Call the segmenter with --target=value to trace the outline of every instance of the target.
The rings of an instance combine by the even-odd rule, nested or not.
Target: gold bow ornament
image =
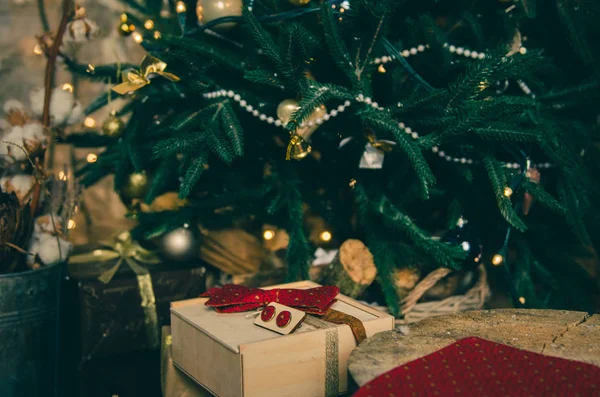
[[[359,163],[359,168],[364,169],[381,169],[383,164],[384,154],[392,151],[394,145],[396,145],[396,142],[385,140],[377,140],[376,136],[371,132],[367,132],[365,136],[368,141],[365,146],[364,151]],[[342,148],[354,138],[348,137],[340,141],[338,148]]]
[[[124,261],[136,275],[147,275],[149,271],[141,265],[154,265],[160,263],[159,257],[154,253],[140,246],[137,242],[133,240],[129,232],[118,233],[110,242],[100,242],[101,248],[85,253],[72,255],[69,260],[71,264],[86,264],[112,261],[117,260],[116,264],[109,269],[103,272],[97,279],[104,283],[108,284],[112,279]]]
[[[136,275],[141,302],[144,313],[144,320],[148,340],[151,347],[158,347],[160,342],[159,327],[156,306],[156,301],[151,277],[148,271],[143,265],[154,265],[160,263],[159,257],[154,253],[145,249],[132,239],[130,233],[126,231],[116,235],[110,242],[101,242],[100,244],[103,248],[97,249],[87,253],[72,255],[69,260],[70,264],[81,265],[112,261],[117,260],[116,264],[109,269],[103,272],[98,278],[101,282],[108,284],[112,279],[119,269],[124,261]]]
[[[391,152],[393,148],[394,145],[396,145],[396,142],[385,140],[377,140],[376,136],[372,133],[368,133],[367,132],[366,137],[370,145],[377,149],[378,149],[383,152]]]
[[[359,163],[359,168],[364,169],[382,169],[384,158],[385,153],[391,152],[396,143],[392,141],[382,140],[377,140],[376,136],[370,132],[366,134],[366,136],[368,142],[365,146],[365,149]]]
[[[173,82],[180,81],[179,77],[171,73],[165,72],[167,65],[166,63],[150,55],[146,55],[143,60],[139,71],[131,69],[123,72],[122,77],[123,82],[113,87],[112,90],[122,95],[135,91],[151,83],[150,78],[153,75],[159,75]]]

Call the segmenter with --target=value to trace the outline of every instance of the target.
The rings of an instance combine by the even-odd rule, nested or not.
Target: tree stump
[[[342,294],[355,298],[363,292],[374,280],[377,272],[372,254],[368,249],[360,240],[350,239],[344,242],[340,247],[337,255],[332,262],[323,272],[321,280],[321,284],[326,285],[335,285],[339,287]]]
[[[473,311],[428,318],[409,326],[404,326],[392,331],[379,333],[363,342],[350,356],[348,369],[353,380],[359,387],[394,368],[432,353],[468,336],[475,336],[514,347],[551,356],[585,362],[600,366],[600,314],[591,315],[581,312],[549,310],[502,309]]]

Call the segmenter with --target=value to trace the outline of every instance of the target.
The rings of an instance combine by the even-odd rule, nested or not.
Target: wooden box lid
[[[284,337],[289,337],[316,330],[309,325],[303,324],[295,333],[284,336],[260,327],[253,325],[254,317],[254,312],[231,313],[225,314],[217,313],[214,309],[203,305],[209,298],[199,298],[177,302],[173,302],[171,306],[171,313],[209,336],[233,352],[240,353],[240,346]],[[349,314],[357,318],[367,326],[368,322],[377,320],[388,316],[393,324],[393,319],[390,315],[375,310],[350,298],[339,294],[336,301],[332,306],[333,309]],[[305,289],[320,286],[310,280],[286,284],[273,286],[264,289],[283,288],[290,288]],[[348,327],[345,325],[335,325],[331,326]]]

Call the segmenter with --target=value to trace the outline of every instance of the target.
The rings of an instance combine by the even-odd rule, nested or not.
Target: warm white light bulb
[[[180,13],[186,12],[186,6],[184,2],[182,1],[178,1],[176,5],[176,10],[179,14]]]
[[[86,158],[87,162],[90,163],[95,163],[97,161],[98,157],[95,153],[89,153]]]
[[[496,266],[499,266],[504,260],[503,256],[499,254],[496,254],[492,259],[492,264]]]
[[[263,238],[268,241],[273,239],[275,235],[275,232],[272,230],[268,229],[263,232]]]
[[[132,35],[133,40],[137,43],[140,44],[143,40],[143,36],[138,32],[134,32]]]
[[[96,123],[95,119],[91,117],[86,117],[84,121],[84,123],[85,127],[90,128],[91,128],[95,127]]]
[[[320,235],[320,239],[325,242],[327,242],[331,240],[332,239],[332,235],[331,232],[327,231],[323,231]]]

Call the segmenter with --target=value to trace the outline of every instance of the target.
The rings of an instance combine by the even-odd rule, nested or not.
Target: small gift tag
[[[367,143],[359,164],[359,168],[364,169],[381,169],[383,165],[384,153],[374,147],[369,143]]]
[[[385,152],[392,150],[391,147],[397,144],[393,141],[381,140],[379,141],[373,141],[373,143],[367,143],[359,164],[359,169],[380,169],[383,167],[383,163],[385,155]]]
[[[274,302],[264,308],[255,321],[254,324],[278,333],[284,335],[290,334],[297,329],[306,316],[305,312]]]

